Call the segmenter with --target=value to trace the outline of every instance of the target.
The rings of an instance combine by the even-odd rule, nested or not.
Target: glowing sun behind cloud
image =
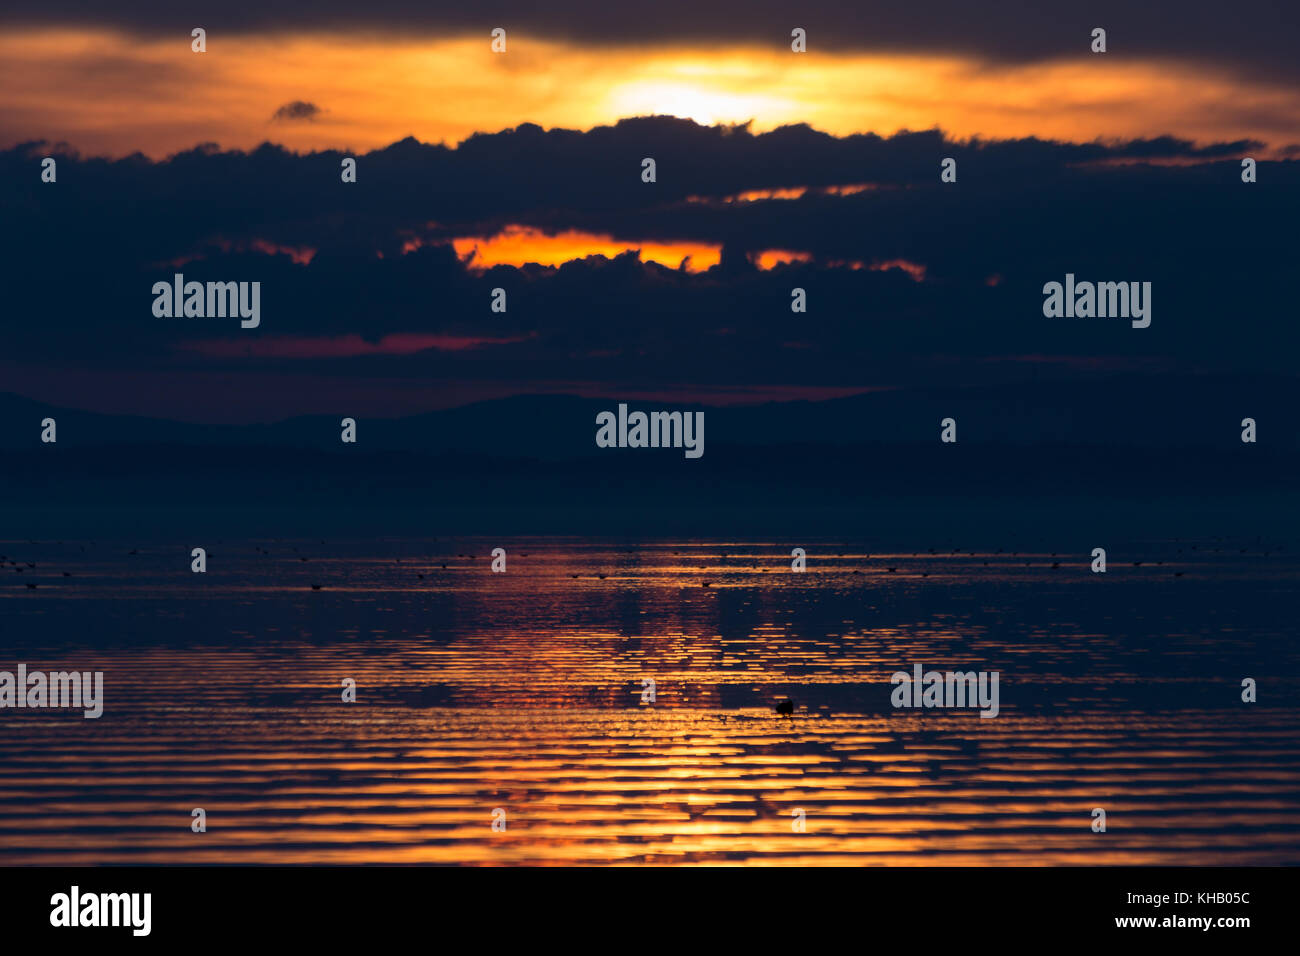
[[[702,125],[743,123],[761,116],[770,123],[777,118],[793,118],[797,111],[797,104],[759,94],[732,92],[708,88],[700,79],[694,82],[649,80],[630,82],[615,89],[609,98],[612,115],[622,116],[645,115],[669,115],[692,120]]]

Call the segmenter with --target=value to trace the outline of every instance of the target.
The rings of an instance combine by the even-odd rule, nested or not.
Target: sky
[[[59,1],[0,13],[0,161],[4,259],[11,268],[0,390],[78,408],[202,421],[270,421],[347,405],[365,414],[402,415],[516,394],[574,394],[727,403],[839,397],[876,390],[1090,379],[1107,374],[1288,374],[1297,336],[1281,318],[1293,305],[1300,106],[1295,9],[1266,3],[1236,14],[1208,2],[1091,5],[779,3],[534,4],[340,3],[133,4],[126,11]],[[1153,326],[1043,317],[1041,288],[1065,277],[1153,282]],[[150,288],[180,272],[189,280],[261,282],[261,324],[154,316]],[[1242,183],[1241,158],[1258,161],[1258,182]],[[957,182],[940,182],[942,159],[957,160]],[[808,312],[791,313],[792,288],[805,289]],[[357,160],[357,182],[340,181],[343,158]],[[56,182],[40,181],[44,157],[57,160]],[[1093,28],[1106,29],[1106,53],[1091,52]],[[191,51],[192,28],[206,30],[206,53]],[[791,51],[793,28],[806,30],[807,53]],[[643,158],[656,159],[656,182],[641,181]],[[491,51],[494,27],[506,29],[505,53]],[[506,312],[489,308],[495,288],[507,291]]]
[[[611,9],[605,3],[503,4],[384,3],[324,3],[179,5],[134,2],[127,11],[101,10],[99,4],[63,2],[10,10],[0,46],[5,140],[63,140],[96,154],[124,155],[138,150],[156,158],[207,141],[245,150],[269,139],[295,149],[374,149],[408,136],[453,144],[476,132],[509,128],[521,122],[581,129],[635,115],[670,114],[708,124],[753,122],[757,131],[800,121],[837,135],[938,127],[955,137],[1133,138],[1160,132],[1200,141],[1262,138],[1280,148],[1297,140],[1300,94],[1293,44],[1300,15],[1283,3],[1252,5],[1249,15],[1230,15],[1211,2],[1045,4],[1027,12],[1022,4],[882,3],[656,3],[652,9]],[[807,53],[793,55],[790,36],[795,26],[806,31]],[[1091,30],[1107,29],[1106,55],[1091,53]],[[506,52],[493,54],[488,37],[498,27],[506,31]],[[191,52],[192,28],[207,30],[207,52]]]

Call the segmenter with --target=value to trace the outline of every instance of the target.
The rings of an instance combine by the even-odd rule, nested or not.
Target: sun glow
[[[767,124],[779,117],[792,120],[797,112],[797,104],[761,94],[731,92],[709,87],[710,80],[702,78],[692,81],[634,81],[616,88],[611,94],[609,102],[612,115],[622,116],[645,115],[669,115],[692,120],[702,125],[744,123],[761,117]]]

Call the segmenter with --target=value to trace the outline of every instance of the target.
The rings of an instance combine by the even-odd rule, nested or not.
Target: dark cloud
[[[952,143],[936,132],[833,137],[802,126],[762,134],[654,117],[583,132],[530,127],[475,137],[455,148],[404,141],[358,157],[358,183],[340,183],[341,152],[296,155],[269,144],[246,154],[205,146],[156,163],[138,155],[115,161],[60,155],[57,185],[39,182],[40,146],[0,152],[5,222],[0,250],[12,276],[5,321],[6,361],[120,373],[125,388],[146,388],[134,375],[225,372],[232,389],[288,389],[302,370],[337,379],[439,383],[510,382],[521,392],[565,382],[609,382],[636,389],[961,385],[1031,378],[1073,381],[1117,370],[1290,374],[1300,337],[1291,321],[1300,163],[1261,162],[1256,184],[1242,184],[1238,159],[1253,143],[1194,145],[1166,138],[1103,145],[1028,140]],[[683,240],[723,245],[724,264],[698,275],[639,261],[634,254],[583,259],[557,268],[500,266],[480,275],[467,269],[446,242],[453,236],[489,232],[507,223],[608,233],[629,240]],[[1081,279],[1153,282],[1153,326],[1138,331],[1118,320],[1051,320],[1041,315],[1042,285],[1071,271]],[[262,281],[262,327],[243,331],[234,320],[153,318],[151,286],[178,271],[190,279]],[[497,342],[477,347],[303,359],[202,350],[202,342],[358,336],[368,342],[416,334]],[[843,196],[815,191],[788,201],[723,202],[743,190],[867,182],[878,188]],[[772,248],[807,251],[813,261],[761,272],[743,253]],[[900,259],[925,266],[924,282],[899,269],[850,269],[835,262],[888,263]],[[939,159],[958,159],[958,183],[939,183]],[[301,247],[318,250],[308,266],[270,250]],[[658,183],[640,182],[640,158],[658,158]],[[807,289],[808,314],[789,311],[793,287]],[[509,291],[506,314],[488,308],[495,287]],[[403,255],[403,245],[417,236],[428,244]]]
[[[294,100],[279,107],[272,116],[272,121],[311,121],[320,116],[324,111],[314,103],[298,100]]]
[[[1290,0],[1263,0],[1235,13],[1214,0],[1096,0],[1086,5],[1061,0],[1029,4],[1008,0],[979,3],[951,0],[901,4],[819,0],[792,5],[784,0],[721,0],[703,5],[693,0],[660,0],[650,5],[584,0],[539,4],[526,0],[499,0],[478,4],[415,0],[295,0],[272,5],[256,0],[190,3],[155,0],[113,5],[87,0],[51,0],[36,7],[11,6],[0,13],[0,23],[103,25],[152,35],[174,33],[187,37],[192,26],[203,25],[210,35],[272,31],[295,34],[313,30],[340,30],[378,34],[483,35],[503,25],[519,44],[534,36],[593,44],[687,43],[725,47],[744,41],[787,47],[792,27],[806,28],[811,51],[951,52],[996,62],[1033,62],[1065,56],[1087,56],[1092,28],[1108,30],[1109,58],[1176,57],[1214,68],[1222,66],[1280,78],[1300,74],[1294,46],[1300,31],[1300,8]]]

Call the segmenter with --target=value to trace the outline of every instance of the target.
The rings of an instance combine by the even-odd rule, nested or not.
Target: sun
[[[769,116],[776,105],[769,98],[759,94],[734,93],[723,90],[703,89],[693,84],[665,81],[637,81],[618,87],[611,93],[611,106],[617,116],[669,115],[692,120],[701,125],[710,126],[720,123],[743,123],[761,116]]]

